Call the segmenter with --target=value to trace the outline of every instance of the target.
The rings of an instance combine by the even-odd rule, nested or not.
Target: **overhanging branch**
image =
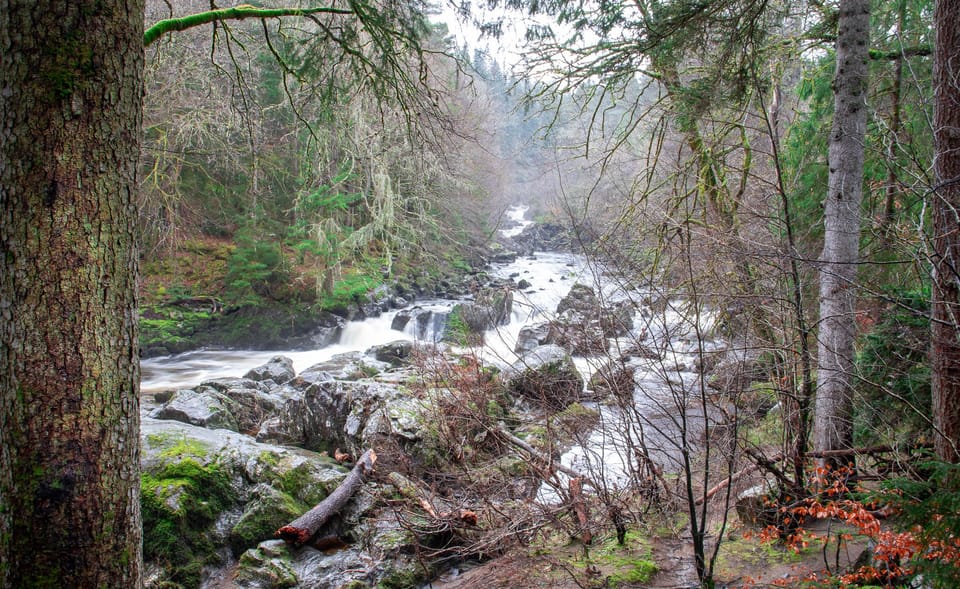
[[[310,8],[281,8],[271,9],[246,6],[228,8],[208,11],[183,17],[162,20],[149,27],[144,34],[144,47],[149,46],[161,36],[170,32],[181,31],[214,22],[229,20],[280,18],[289,16],[300,17],[323,13],[339,15],[354,15],[354,10],[325,6]]]

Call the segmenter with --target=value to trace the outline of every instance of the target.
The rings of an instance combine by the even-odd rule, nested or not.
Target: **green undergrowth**
[[[614,536],[604,538],[597,548],[590,552],[590,559],[606,576],[608,586],[615,589],[622,586],[628,586],[647,582],[659,570],[653,559],[652,547],[648,540],[638,531],[628,531],[622,546]]]

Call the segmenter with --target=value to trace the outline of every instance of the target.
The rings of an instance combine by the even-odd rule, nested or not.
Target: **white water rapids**
[[[697,356],[706,349],[715,349],[719,344],[693,337],[689,309],[679,302],[666,302],[656,314],[639,301],[649,301],[649,293],[622,289],[582,255],[542,252],[491,268],[493,276],[528,282],[529,286],[516,291],[510,324],[486,332],[484,346],[456,351],[473,353],[486,363],[504,367],[519,359],[514,350],[521,328],[551,319],[561,299],[579,282],[593,287],[605,304],[629,298],[638,310],[631,335],[611,342],[611,350],[623,350],[639,342],[658,352],[659,358],[631,361],[635,369],[634,422],[629,421],[618,407],[590,404],[600,412],[600,424],[587,438],[560,457],[564,464],[620,487],[628,481],[638,437],[649,446],[651,455],[669,471],[675,471],[676,449],[680,445],[677,415],[682,409],[702,423],[703,412],[690,408],[687,398],[701,382],[693,369]],[[397,311],[390,311],[378,317],[347,323],[337,344],[306,351],[203,350],[142,361],[141,389],[145,392],[191,387],[213,378],[238,376],[280,354],[291,358],[298,373],[339,353],[361,351],[397,340],[416,340],[417,321],[409,321],[404,332],[390,328]],[[612,353],[605,357],[573,358],[586,382],[602,365],[620,354]],[[519,234],[530,222],[525,219],[526,207],[514,207],[506,214],[513,224],[502,231],[505,236]],[[433,300],[409,307],[447,313],[459,300]],[[427,343],[434,343],[438,336],[434,328],[421,335]],[[545,486],[540,498],[547,502],[555,498]],[[712,318],[701,312],[700,326],[712,324]],[[636,430],[636,415],[644,421],[643,434]]]

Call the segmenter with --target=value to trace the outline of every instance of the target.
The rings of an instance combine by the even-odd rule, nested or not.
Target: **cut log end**
[[[363,483],[364,476],[371,473],[377,458],[375,452],[371,449],[366,451],[348,475],[334,491],[316,506],[289,524],[278,529],[275,535],[290,544],[301,545],[307,544],[311,539],[332,516],[339,512]]]
[[[300,545],[308,543],[313,534],[309,529],[301,528],[288,525],[282,527],[277,531],[276,535],[288,543]]]

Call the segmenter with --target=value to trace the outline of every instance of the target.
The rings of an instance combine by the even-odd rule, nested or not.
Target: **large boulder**
[[[282,405],[296,391],[287,384],[279,386],[270,378],[260,381],[249,378],[219,378],[205,381],[192,389],[186,389],[154,395],[161,405],[147,414],[154,419],[172,420],[213,429],[223,428],[255,435],[264,419],[276,415]]]
[[[556,312],[559,316],[568,310],[572,310],[581,315],[586,316],[592,316],[596,314],[600,308],[600,302],[592,287],[579,283],[575,283],[571,288],[567,295],[560,300],[556,309]]]
[[[588,390],[593,392],[594,397],[599,400],[612,396],[619,400],[632,401],[636,385],[634,378],[637,366],[618,360],[605,363],[593,374],[588,384]]]
[[[417,439],[419,404],[403,386],[395,383],[383,383],[371,380],[346,381],[317,379],[286,401],[276,416],[263,423],[257,440],[294,445],[316,450],[333,450],[337,448],[359,454],[368,447],[380,436],[396,436],[407,439]]]
[[[513,291],[506,287],[481,290],[473,302],[458,303],[448,315],[442,340],[460,344],[464,343],[473,344],[482,343],[483,333],[496,327],[508,324],[511,317],[513,301]]]
[[[150,417],[162,420],[173,420],[193,425],[216,429],[220,428],[238,431],[239,427],[235,414],[237,408],[234,402],[213,388],[202,385],[194,389],[184,389],[176,391],[170,400],[150,413]]]
[[[578,401],[583,397],[584,381],[568,353],[557,345],[543,345],[529,352],[501,374],[510,393],[530,401],[537,405],[550,410],[562,410],[570,404]]]
[[[398,340],[389,343],[373,347],[366,351],[367,355],[374,357],[377,361],[386,363],[392,366],[400,366],[409,365],[411,361],[411,355],[414,349],[414,343],[408,340]]]
[[[397,312],[391,324],[391,329],[411,334],[416,340],[434,343],[442,337],[449,312],[442,312],[418,307]]]
[[[520,331],[513,351],[522,355],[540,346],[548,343],[550,332],[550,324],[545,322],[523,327]]]
[[[569,309],[550,322],[546,343],[557,345],[577,356],[594,356],[603,355],[607,352],[609,341],[598,319],[591,319],[572,309]]]
[[[291,358],[283,356],[276,356],[267,363],[249,370],[243,377],[257,382],[261,382],[270,380],[277,384],[284,384],[293,379],[296,375]]]
[[[150,572],[146,587],[199,586],[217,565],[226,565],[231,558],[273,536],[276,529],[303,513],[330,493],[346,475],[346,470],[326,456],[302,450],[257,443],[249,436],[225,430],[213,430],[177,422],[143,418],[141,426],[142,467],[141,498],[144,526],[144,556]]]
[[[634,307],[629,301],[621,301],[608,305],[602,302],[592,287],[578,283],[573,285],[567,295],[559,301],[556,311],[556,318],[550,322],[550,327],[546,342],[558,345],[576,355],[590,356],[602,355],[607,352],[609,338],[626,336],[633,329]]]

